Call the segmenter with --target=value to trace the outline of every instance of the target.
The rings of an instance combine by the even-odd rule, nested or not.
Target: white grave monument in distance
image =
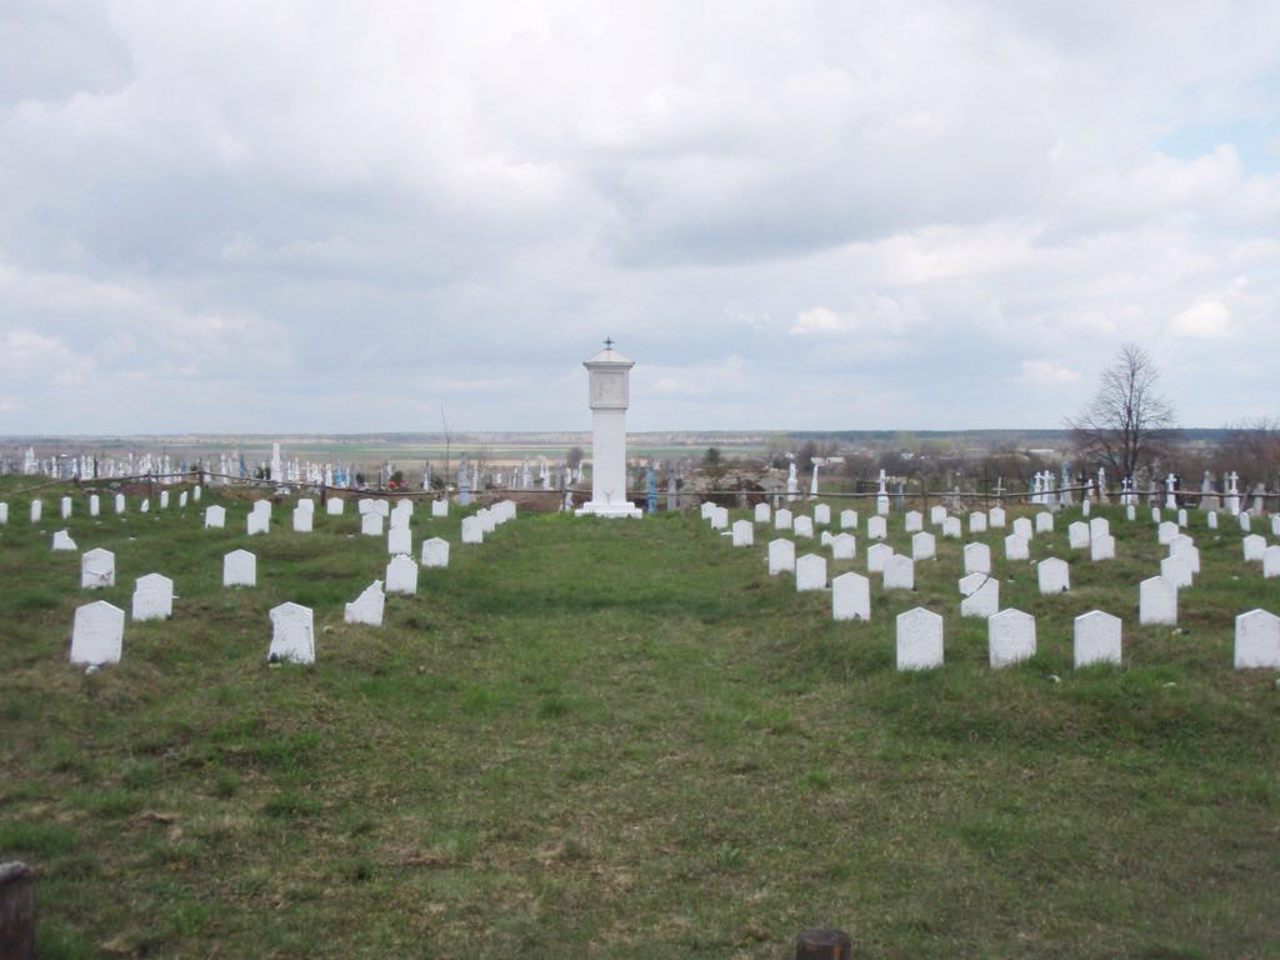
[[[360,594],[355,601],[345,604],[344,609],[344,622],[350,624],[361,624],[377,627],[382,627],[385,605],[385,595],[382,581],[376,580]]]
[[[288,662],[303,664],[313,664],[315,660],[314,631],[313,613],[311,609],[288,601],[270,610],[273,631],[268,660],[273,663]]]
[[[644,513],[627,499],[626,442],[625,414],[629,404],[629,373],[635,362],[613,349],[613,339],[606,338],[603,350],[584,363],[589,375],[589,403],[593,413],[591,499],[575,513],[579,516],[641,518]]]
[[[767,559],[769,574],[774,575],[795,570],[795,545],[793,541],[781,538],[769,542]]]
[[[88,589],[115,587],[115,557],[112,552],[102,548],[95,548],[84,553],[81,558],[81,589]]]
[[[52,550],[57,551],[75,551],[79,549],[67,530],[59,530],[53,535],[52,542]]]
[[[244,586],[252,587],[256,586],[256,556],[250,552],[240,549],[224,555],[223,587]]]
[[[754,525],[751,521],[743,519],[734,522],[732,526],[732,544],[736,547],[745,547],[753,545]]]
[[[204,525],[206,529],[221,529],[225,528],[225,519],[226,515],[224,506],[212,505],[206,508],[205,513]]]
[[[834,620],[861,620],[865,621],[870,619],[870,586],[868,578],[855,572],[849,572],[836,577],[832,581],[832,611]]]
[[[929,669],[943,665],[943,619],[940,614],[918,607],[898,615],[896,622],[896,665],[898,670],[910,670]]]
[[[70,656],[71,663],[95,666],[119,661],[122,653],[125,614],[123,610],[105,601],[99,601],[76,608],[74,620]]]
[[[1256,609],[1236,616],[1234,650],[1234,668],[1239,669],[1280,669],[1280,618],[1264,610]]]
[[[1122,621],[1117,617],[1102,611],[1095,610],[1076,617],[1074,621],[1073,643],[1074,651],[1074,667],[1079,668],[1098,663],[1121,664],[1122,644]]]
[[[795,560],[794,574],[796,591],[801,592],[825,589],[827,577],[827,562],[824,557],[814,554],[807,554]]]
[[[423,541],[421,548],[421,565],[425,567],[448,567],[450,546],[448,541],[438,537],[434,537]]]
[[[988,618],[989,660],[991,668],[1000,668],[1026,660],[1035,655],[1037,647],[1035,618],[1030,614],[1010,607]]]
[[[172,614],[173,590],[173,580],[158,573],[151,573],[139,578],[136,582],[132,600],[131,616],[134,621],[140,621],[169,618]]]

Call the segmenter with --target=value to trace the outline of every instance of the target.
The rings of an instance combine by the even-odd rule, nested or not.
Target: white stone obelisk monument
[[[641,518],[644,514],[626,498],[627,475],[625,413],[629,403],[629,373],[635,362],[614,350],[612,339],[605,339],[605,349],[584,363],[589,373],[589,403],[593,413],[592,461],[592,498],[576,515]]]

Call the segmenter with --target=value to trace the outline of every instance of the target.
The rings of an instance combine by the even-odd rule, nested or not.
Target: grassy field
[[[415,541],[439,533],[454,542],[451,568],[422,571],[418,597],[388,597],[385,628],[344,626],[341,607],[384,571],[384,541],[360,536],[353,503],[341,519],[317,514],[314,534],[292,534],[283,503],[267,537],[244,537],[247,502],[204,497],[229,506],[226,531],[203,531],[199,508],[117,516],[56,518],[58,488],[45,489],[45,522],[31,527],[21,480],[0,481],[11,519],[0,531],[0,859],[23,858],[40,869],[41,957],[626,957],[789,958],[795,932],[819,924],[848,929],[859,958],[1035,957],[1256,958],[1280,956],[1280,699],[1275,672],[1231,670],[1233,616],[1258,606],[1280,613],[1280,584],[1243,560],[1234,522],[1213,534],[1192,514],[1204,573],[1182,596],[1180,629],[1136,626],[1137,581],[1158,571],[1155,527],[1108,510],[1119,559],[1097,565],[1066,550],[1066,514],[1031,553],[1070,559],[1072,592],[1039,597],[1033,564],[1004,562],[997,530],[988,534],[1005,605],[1036,614],[1040,654],[1021,667],[990,671],[984,622],[958,618],[962,541],[939,541],[939,559],[918,564],[916,591],[884,594],[874,578],[871,623],[832,623],[829,594],[796,594],[789,578],[767,576],[763,528],[753,549],[735,549],[692,514],[618,523],[524,514],[477,547],[458,544],[459,510],[446,521],[415,515]],[[101,597],[127,609],[135,578],[156,570],[177,581],[173,620],[126,625],[124,661],[89,676],[66,663],[75,606]],[[946,615],[946,667],[914,676],[894,672],[893,616],[919,604]],[[318,663],[312,668],[266,666],[270,608],[288,599],[315,607]],[[1125,667],[1071,670],[1071,617],[1097,607],[1125,618]],[[51,533],[65,526],[83,550],[102,545],[117,553],[117,588],[80,592],[77,555],[49,551]],[[242,545],[258,554],[258,588],[223,590],[221,556]],[[857,562],[831,564],[831,574],[864,567],[866,542],[860,535]],[[906,552],[901,516],[892,517],[891,543]]]

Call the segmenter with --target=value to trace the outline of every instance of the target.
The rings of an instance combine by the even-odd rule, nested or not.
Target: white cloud
[[[1026,360],[1021,363],[1021,374],[1019,379],[1024,382],[1041,385],[1053,385],[1073,383],[1081,379],[1081,374],[1077,371],[1042,360]]]
[[[1169,325],[1169,332],[1175,336],[1197,339],[1221,339],[1230,336],[1231,311],[1222,301],[1209,299],[1200,301],[1173,317]]]

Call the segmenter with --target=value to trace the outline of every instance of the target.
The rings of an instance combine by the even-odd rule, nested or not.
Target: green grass
[[[847,928],[859,957],[1279,957],[1275,907],[1280,868],[1280,696],[1274,673],[1231,671],[1233,616],[1258,606],[1280,613],[1280,586],[1243,561],[1234,523],[1213,534],[1192,514],[1205,573],[1182,597],[1180,629],[1136,626],[1137,582],[1158,567],[1154,527],[1107,509],[1120,558],[1100,565],[1066,550],[1066,516],[1033,543],[1032,556],[1069,559],[1072,592],[1041,598],[1031,563],[1005,564],[998,530],[977,537],[992,544],[1002,603],[1037,615],[1039,654],[1027,664],[996,672],[988,669],[985,623],[958,618],[962,541],[939,540],[939,559],[918,564],[916,591],[884,594],[875,579],[871,623],[832,623],[827,594],[795,594],[788,578],[766,575],[762,527],[755,549],[736,550],[692,515],[616,523],[525,515],[476,548],[458,544],[459,510],[445,521],[415,514],[415,542],[438,533],[454,542],[451,568],[422,571],[416,598],[389,596],[383,630],[344,625],[341,605],[384,574],[384,542],[360,536],[353,504],[341,519],[318,515],[314,534],[289,533],[289,503],[277,506],[269,537],[244,537],[248,501],[229,499],[226,531],[202,530],[199,508],[148,515],[53,518],[59,489],[46,491],[46,521],[32,530],[18,481],[0,481],[12,517],[0,536],[0,855],[38,866],[42,957],[788,957],[796,931],[819,924]],[[153,570],[174,578],[178,597],[171,622],[126,625],[124,661],[89,676],[66,663],[72,613],[90,595],[78,589],[78,558],[49,551],[51,533],[65,525],[80,546],[117,552],[117,587],[91,594],[127,609],[134,579]],[[893,617],[918,604],[945,614],[947,666],[919,675],[894,672]],[[289,599],[315,606],[318,660],[314,668],[267,668],[270,608]],[[1096,607],[1124,617],[1124,667],[1071,669],[1071,618]],[[223,591],[222,555],[242,545],[258,554],[258,588]],[[830,574],[863,568],[867,541],[859,535],[858,561],[830,564]],[[896,515],[890,542],[909,548]]]

